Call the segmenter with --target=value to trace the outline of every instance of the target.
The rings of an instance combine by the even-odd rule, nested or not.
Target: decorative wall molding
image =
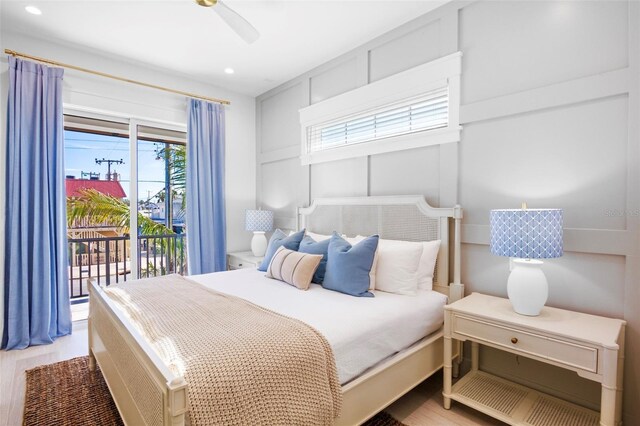
[[[564,233],[563,237],[564,245],[564,251],[568,252],[591,253],[595,254],[628,256],[631,255],[638,255],[637,239],[637,234],[631,231],[625,230],[607,230],[572,228],[564,228]],[[490,233],[490,229],[489,225],[483,225],[463,224],[461,238],[463,244],[470,244],[489,245]]]
[[[566,108],[616,98],[616,107],[626,103],[628,116],[614,122],[627,123],[627,162],[618,166],[626,168],[626,187],[612,187],[611,191],[626,195],[626,209],[627,215],[622,229],[565,228],[564,238],[565,252],[590,254],[585,258],[616,256],[602,263],[609,265],[603,270],[580,257],[582,278],[601,296],[608,298],[607,305],[616,307],[610,313],[628,320],[628,354],[640,351],[640,317],[636,306],[640,293],[640,216],[633,213],[640,211],[640,24],[640,2],[628,1],[628,62],[613,61],[610,71],[587,75],[599,67],[585,60],[585,73],[581,74],[579,67],[568,74],[559,73],[541,78],[529,76],[528,83],[540,82],[537,87],[514,84],[510,87],[519,91],[461,105],[460,119],[463,129],[461,142],[445,144],[429,149],[410,151],[425,158],[430,167],[438,167],[437,172],[425,175],[438,180],[425,195],[446,207],[459,202],[462,171],[459,158],[467,144],[484,142],[481,138],[465,138],[465,125],[475,129],[500,123],[475,124],[495,120],[518,120],[522,116],[547,110],[558,110],[553,119],[561,120]],[[467,1],[449,3],[306,73],[256,98],[259,118],[262,101],[302,82],[305,86],[302,95],[310,105],[309,80],[350,60],[356,60],[357,86],[369,84],[371,74],[371,51],[403,38],[411,39],[406,46],[415,46],[415,32],[432,24],[438,26],[438,50],[441,57],[460,50],[467,55],[464,37],[470,21],[493,9],[484,9],[483,2]],[[462,228],[462,241],[467,263],[465,274],[476,291],[493,291],[490,282],[496,277],[491,271],[478,270],[484,263],[486,246],[479,249],[472,246],[488,245],[489,229],[488,220],[486,224],[463,223]],[[341,163],[352,172],[345,175],[356,179],[344,183],[348,191],[363,195],[382,193],[372,182],[372,177],[394,179],[394,173],[416,173],[415,162],[412,170],[398,170],[384,175],[373,164],[399,164],[393,161],[380,161],[386,154],[374,157],[369,156]],[[630,396],[640,394],[640,381],[636,379],[640,364],[628,357],[630,364],[625,383],[625,419],[627,423],[640,415],[639,407],[629,406]],[[318,169],[341,176],[339,167],[329,167],[325,164],[301,167],[302,172],[291,178],[305,180],[305,194],[291,194],[307,206],[311,200],[311,175],[326,178]],[[258,156],[258,188],[262,184],[259,171],[264,163],[291,160],[299,156],[299,145],[274,152],[264,152]],[[276,225],[287,228],[295,227],[295,212],[287,209],[276,213]],[[598,301],[583,293],[574,307],[589,312],[599,310]],[[607,128],[595,127],[603,131],[588,143],[602,143],[602,155],[607,156]],[[465,72],[470,72],[470,56],[463,56],[463,91]],[[597,277],[614,272],[617,282],[612,283]],[[536,46],[538,39],[524,39],[528,47]],[[318,191],[318,181],[312,186],[325,197],[329,191]],[[574,79],[556,82],[570,75],[579,76]],[[468,216],[479,222],[483,219],[475,214]],[[393,185],[384,185],[384,192],[393,189]],[[620,132],[616,132],[616,141],[620,147]],[[329,182],[335,186],[340,181],[333,178]],[[353,68],[349,68],[349,78],[353,79]],[[550,9],[549,19],[557,18]],[[565,300],[576,299],[564,293]],[[335,193],[348,192],[337,187]],[[542,85],[545,81],[557,81],[552,84]],[[524,53],[515,51],[514,58]],[[390,158],[405,158],[394,154]],[[623,295],[618,291],[624,286]],[[578,151],[575,158],[581,158]],[[400,55],[395,59],[404,60]]]
[[[628,93],[630,88],[630,80],[631,72],[629,68],[617,70],[542,87],[463,105],[461,107],[461,123],[466,124],[486,120],[507,117],[513,115],[533,112],[539,110],[570,105],[617,95]]]

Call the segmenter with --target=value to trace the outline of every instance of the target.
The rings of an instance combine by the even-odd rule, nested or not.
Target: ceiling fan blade
[[[230,8],[224,3],[222,1],[218,0],[216,5],[213,8],[227,25],[235,32],[246,42],[250,44],[256,41],[260,36],[259,32],[245,19],[236,12]]]

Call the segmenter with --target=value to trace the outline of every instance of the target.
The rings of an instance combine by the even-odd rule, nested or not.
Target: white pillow
[[[375,290],[405,295],[415,295],[418,288],[418,271],[423,250],[423,244],[418,242],[412,242],[380,239],[376,253],[377,261],[374,258],[375,270]],[[360,236],[356,238],[364,238]]]
[[[318,234],[308,231],[306,231],[306,235],[310,237],[317,242],[332,238],[331,237],[331,235]]]
[[[433,281],[435,270],[436,262],[441,242],[440,240],[433,240],[435,241],[424,242],[422,243],[423,247],[423,251],[420,260],[417,275],[418,273],[418,289],[433,290]]]

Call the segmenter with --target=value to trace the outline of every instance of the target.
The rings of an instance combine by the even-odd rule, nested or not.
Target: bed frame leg
[[[169,418],[169,424],[172,426],[184,426],[186,422],[186,416],[188,401],[187,388],[187,384],[182,377],[175,379],[167,384],[168,391],[167,410]]]
[[[453,343],[451,338],[447,336],[445,331],[444,344],[444,355],[443,378],[443,392],[444,408],[448,410],[451,408],[451,400],[449,396],[452,390],[452,345]],[[447,323],[445,321],[445,327],[447,327]]]
[[[96,359],[90,347],[89,352],[89,370],[93,372],[94,371],[96,371]]]
[[[96,359],[92,349],[93,347],[93,333],[91,316],[89,316],[87,325],[88,331],[88,345],[89,367],[89,371],[96,371]]]
[[[91,350],[90,349],[89,356],[89,370],[93,372],[94,371],[96,371],[96,365],[97,367],[96,360],[96,359]]]
[[[171,417],[171,426],[183,426],[186,424],[185,421],[185,414],[181,414],[181,415]]]

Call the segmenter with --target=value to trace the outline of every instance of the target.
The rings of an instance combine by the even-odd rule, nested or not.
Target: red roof
[[[93,189],[103,194],[112,196],[116,198],[125,198],[126,195],[119,181],[92,180],[84,179],[73,179],[67,178],[65,183],[66,187],[66,195],[69,197],[78,197],[81,195],[79,191],[82,189]]]

